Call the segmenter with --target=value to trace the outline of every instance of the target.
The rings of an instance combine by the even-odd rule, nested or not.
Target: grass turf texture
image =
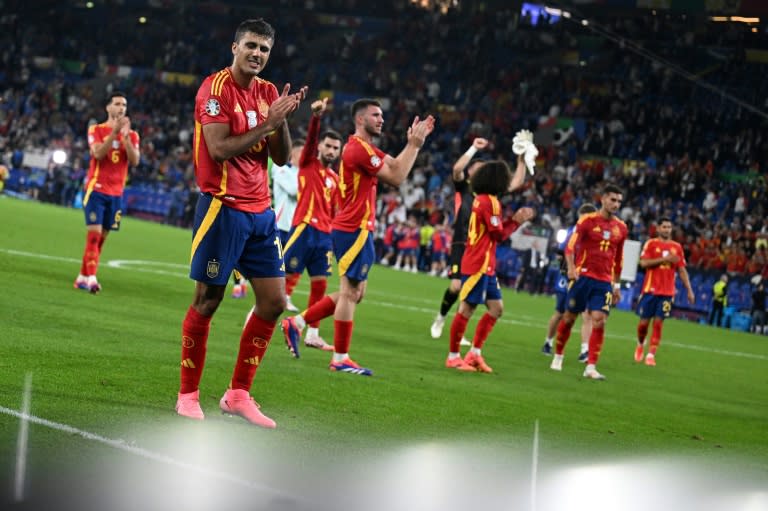
[[[357,310],[351,355],[360,363],[374,370],[372,379],[328,371],[329,354],[304,348],[299,361],[289,357],[278,328],[251,391],[266,414],[277,420],[278,430],[267,432],[219,415],[218,402],[230,378],[244,316],[252,304],[252,292],[245,301],[226,297],[213,320],[200,398],[209,425],[235,441],[320,458],[336,451],[369,453],[424,441],[470,441],[496,452],[530,453],[535,420],[540,421],[540,463],[673,455],[691,462],[747,469],[768,480],[768,370],[768,338],[675,320],[667,320],[655,368],[633,363],[636,317],[628,312],[612,311],[599,368],[609,379],[600,383],[583,379],[577,358],[579,332],[574,328],[562,374],[548,370],[549,360],[539,352],[554,299],[504,290],[505,313],[488,340],[483,353],[494,374],[466,374],[444,368],[452,309],[442,339],[432,340],[428,330],[448,281],[376,266],[371,273],[367,296]],[[34,374],[31,414],[111,438],[124,438],[144,447],[162,449],[143,436],[145,427],[162,434],[193,425],[173,413],[178,383],[180,324],[193,295],[193,283],[187,277],[191,232],[125,217],[120,232],[110,234],[102,254],[99,275],[104,291],[97,297],[71,287],[80,265],[85,235],[81,211],[0,197],[0,283],[0,406],[20,410],[25,373]],[[56,430],[31,424],[28,463],[33,467],[81,465],[111,449]],[[11,475],[20,420],[4,413],[0,417],[0,458],[4,475]],[[306,304],[309,279],[304,275],[293,298],[298,306]],[[321,335],[332,341],[332,321],[321,324]],[[470,323],[469,336],[483,311],[479,309]],[[328,291],[338,288],[333,277]]]

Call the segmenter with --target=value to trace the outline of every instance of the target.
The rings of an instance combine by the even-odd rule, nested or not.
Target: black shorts
[[[465,242],[457,242],[451,244],[451,251],[449,263],[449,279],[461,279],[461,274],[460,270],[461,266],[461,261],[465,248]]]

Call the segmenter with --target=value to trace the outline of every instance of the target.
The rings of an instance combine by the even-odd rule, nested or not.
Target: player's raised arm
[[[408,140],[406,146],[397,157],[385,156],[382,167],[377,176],[383,181],[394,186],[398,186],[406,179],[412,168],[417,156],[425,141],[427,136],[434,130],[435,120],[433,116],[429,115],[421,121],[417,115],[408,131]]]
[[[453,181],[460,181],[464,179],[464,170],[477,152],[488,147],[490,143],[487,139],[478,137],[473,140],[472,144],[466,152],[461,155],[452,168],[452,175]]]

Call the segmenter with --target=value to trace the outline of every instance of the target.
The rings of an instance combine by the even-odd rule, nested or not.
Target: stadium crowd
[[[213,70],[232,35],[222,32],[218,21],[260,14],[273,21],[277,30],[276,56],[266,77],[277,84],[309,85],[311,96],[324,91],[333,97],[325,125],[347,134],[349,101],[363,95],[385,98],[386,130],[379,147],[394,151],[404,138],[408,122],[416,112],[434,112],[439,122],[410,179],[398,189],[384,189],[379,202],[380,240],[385,239],[387,225],[399,222],[421,229],[420,247],[426,249],[432,226],[449,225],[454,211],[450,167],[476,135],[491,139],[494,155],[513,161],[511,138],[520,127],[533,130],[541,150],[536,173],[522,192],[506,199],[509,210],[530,205],[539,213],[527,230],[551,237],[575,221],[575,212],[582,203],[595,200],[600,183],[612,180],[625,190],[626,201],[619,215],[628,225],[630,239],[644,240],[653,235],[655,218],[669,215],[676,227],[674,236],[685,248],[690,267],[717,274],[768,276],[768,228],[766,174],[768,151],[764,118],[743,105],[768,108],[768,65],[745,58],[745,50],[768,48],[764,31],[753,32],[748,26],[715,24],[699,16],[639,14],[625,18],[606,15],[593,21],[620,41],[599,37],[590,28],[566,20],[536,19],[511,11],[453,10],[443,15],[396,1],[393,8],[372,8],[359,1],[279,1],[275,6],[249,10],[221,2],[153,9],[143,25],[128,7],[106,4],[90,9],[62,5],[40,12],[15,1],[0,19],[0,92],[0,162],[9,169],[5,189],[66,206],[76,204],[87,164],[86,128],[103,117],[102,98],[114,88],[127,91],[130,118],[141,136],[141,162],[129,172],[129,191],[161,197],[161,208],[132,212],[188,227],[197,195],[190,155],[193,99],[200,78]],[[23,164],[25,154],[43,149],[62,149],[70,155],[67,163],[35,167]],[[682,63],[714,88],[698,86],[675,73]],[[295,139],[303,136],[308,112],[299,112],[291,122]],[[628,49],[637,44],[657,55],[651,60]],[[417,269],[430,272],[429,259],[423,258]]]

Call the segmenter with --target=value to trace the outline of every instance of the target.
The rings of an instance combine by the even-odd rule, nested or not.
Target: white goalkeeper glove
[[[539,152],[535,145],[529,141],[523,155],[524,162],[529,172],[533,176],[534,174],[534,168],[537,155],[538,156]]]
[[[528,145],[533,143],[533,134],[528,130],[524,129],[519,131],[518,131],[513,139],[513,152],[517,155],[521,155],[525,153]]]

